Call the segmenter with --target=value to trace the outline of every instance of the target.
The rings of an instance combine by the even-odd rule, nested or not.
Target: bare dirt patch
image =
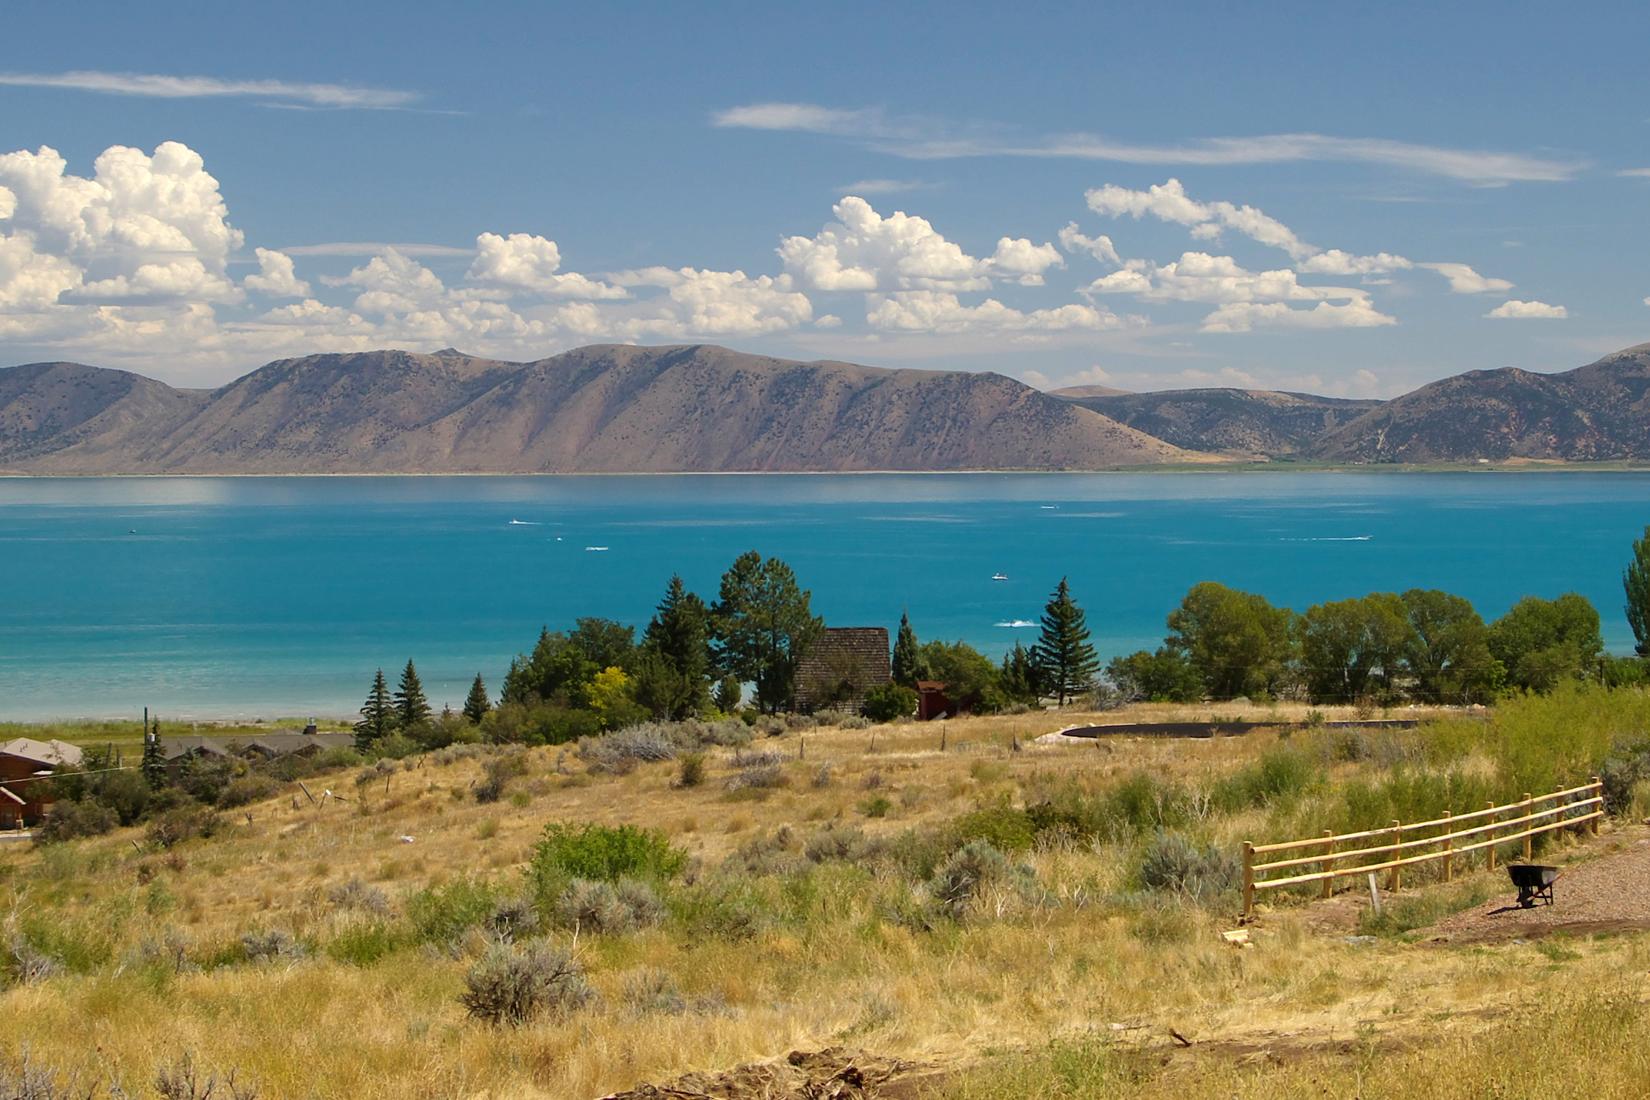
[[[776,1061],[745,1064],[725,1071],[691,1073],[664,1085],[645,1084],[602,1098],[606,1100],[873,1100],[896,1100],[917,1095],[916,1088],[937,1079],[939,1071],[936,1067],[834,1046],[817,1051],[795,1051]]]
[[[1516,905],[1510,883],[1505,895],[1445,919],[1430,929],[1427,938],[1433,942],[1464,943],[1492,942],[1562,933],[1581,935],[1650,929],[1650,838],[1640,834],[1621,839],[1622,849],[1564,867],[1554,885],[1554,902],[1523,910]]]

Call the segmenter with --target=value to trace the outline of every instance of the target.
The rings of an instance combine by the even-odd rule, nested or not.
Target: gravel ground
[[[1523,910],[1516,906],[1516,889],[1508,882],[1506,892],[1492,901],[1449,917],[1430,929],[1432,939],[1454,942],[1477,942],[1536,937],[1556,932],[1587,933],[1650,928],[1650,839],[1640,835],[1625,840],[1623,849],[1563,867],[1553,889],[1554,903]]]

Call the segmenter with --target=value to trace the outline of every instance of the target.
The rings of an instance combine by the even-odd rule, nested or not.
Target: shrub
[[[369,966],[407,944],[407,934],[382,920],[366,924],[356,924],[341,930],[326,946],[326,955],[334,960],[356,966]]]
[[[914,714],[919,700],[915,691],[902,685],[889,683],[867,690],[861,710],[865,718],[873,722],[888,722]]]
[[[57,802],[41,824],[32,831],[37,843],[50,844],[90,836],[102,835],[112,830],[117,824],[116,814],[110,808],[91,801],[68,800]]]
[[[540,924],[538,912],[531,899],[524,896],[517,895],[498,899],[485,922],[486,928],[495,936],[503,940],[514,940],[528,937],[537,932]]]
[[[1266,751],[1255,764],[1224,778],[1215,785],[1210,796],[1215,809],[1228,813],[1247,808],[1288,803],[1320,783],[1322,779],[1322,772],[1304,753],[1288,748],[1278,747]]]
[[[1101,839],[1115,841],[1128,840],[1143,833],[1188,824],[1196,815],[1197,801],[1191,791],[1147,773],[1136,773],[1105,793],[1093,794],[1069,780],[1037,792],[1036,800],[1027,807],[1026,813],[1037,834],[1062,835],[1084,840]]]
[[[162,814],[151,821],[148,827],[147,836],[150,842],[164,848],[169,848],[188,839],[213,836],[221,826],[221,820],[210,807],[197,805],[186,805]]]
[[[525,760],[518,751],[508,755],[490,759],[484,764],[482,781],[475,788],[474,795],[477,802],[486,804],[497,802],[502,796],[510,779],[520,775],[525,771]]]
[[[383,890],[365,882],[358,877],[353,877],[333,886],[328,892],[328,900],[339,908],[361,911],[380,916],[389,914],[389,901]]]
[[[788,781],[782,765],[776,762],[770,762],[770,758],[777,754],[755,754],[754,758],[741,761],[739,772],[727,779],[727,790],[734,791],[745,789],[768,790],[786,786]]]
[[[255,774],[249,774],[232,779],[220,793],[216,803],[218,807],[226,809],[239,807],[271,797],[280,790],[280,783],[268,776]]]
[[[864,863],[881,854],[881,846],[876,842],[868,839],[862,831],[856,827],[833,824],[828,824],[808,838],[804,845],[804,855],[811,863],[840,862]]]
[[[862,814],[869,818],[885,818],[893,805],[892,801],[883,795],[877,794],[862,800],[857,807]]]
[[[562,925],[604,934],[622,934],[655,925],[664,917],[664,907],[650,884],[632,879],[621,879],[616,884],[575,879],[566,889],[556,903],[556,920]]]
[[[460,999],[470,1017],[495,1026],[517,1026],[546,1011],[565,1013],[581,1008],[595,996],[578,962],[565,950],[542,942],[519,947],[500,942],[492,944],[466,974],[466,989]]]
[[[1173,892],[1200,904],[1209,902],[1236,889],[1242,880],[1241,862],[1235,853],[1219,846],[1200,844],[1179,833],[1159,833],[1147,846],[1140,863],[1138,875],[1141,886],[1147,890]]]
[[[1631,814],[1635,805],[1636,788],[1650,780],[1650,745],[1642,745],[1634,748],[1620,750],[1602,763],[1599,772],[1606,809],[1617,816]]]
[[[680,758],[680,769],[676,784],[680,788],[688,788],[697,787],[703,783],[706,770],[706,758],[704,753],[695,751],[683,754]]]
[[[1037,831],[1030,816],[1024,811],[1016,809],[1004,802],[993,806],[983,807],[957,820],[953,827],[961,842],[985,840],[1002,852],[1019,852],[1031,848]]]
[[[662,832],[629,825],[609,826],[590,824],[578,826],[562,823],[548,824],[527,869],[529,882],[541,903],[556,898],[573,878],[613,883],[624,877],[661,882],[677,876],[686,864],[686,853],[672,846]]]
[[[930,884],[930,891],[941,913],[953,918],[961,918],[986,884],[1007,879],[1012,875],[1029,875],[1028,871],[1013,868],[1004,854],[987,841],[977,839],[953,853],[935,874]]]
[[[241,945],[246,959],[250,962],[294,961],[305,957],[309,953],[303,943],[284,930],[271,929],[266,931],[246,933],[241,938]]]
[[[440,886],[432,886],[410,896],[406,905],[407,916],[418,938],[424,942],[447,943],[455,941],[466,931],[487,921],[494,912],[497,902],[496,890],[486,883],[470,878],[462,878]]]
[[[639,762],[652,762],[674,759],[678,753],[678,745],[658,723],[645,723],[602,736],[581,739],[578,748],[579,757],[586,761],[593,772],[623,772]]]
[[[64,972],[65,967],[61,961],[32,942],[30,938],[20,933],[14,933],[9,938],[0,956],[0,975],[18,984],[28,984],[50,979]]]
[[[689,936],[708,936],[734,941],[752,938],[767,924],[771,914],[765,899],[758,893],[751,879],[741,876],[716,876],[670,892],[668,906],[673,921]]]

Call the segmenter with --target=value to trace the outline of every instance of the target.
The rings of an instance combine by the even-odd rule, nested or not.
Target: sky
[[[532,360],[590,342],[713,343],[774,355],[905,367],[999,371],[1043,388],[1088,384],[1139,390],[1221,385],[1385,397],[1460,371],[1508,366],[1562,371],[1650,338],[1650,79],[1641,56],[1650,14],[1642,5],[978,4],[423,4],[51,4],[12,0],[0,49],[0,365],[63,359],[131,369],[183,386],[217,386],[275,357],[386,347]]]

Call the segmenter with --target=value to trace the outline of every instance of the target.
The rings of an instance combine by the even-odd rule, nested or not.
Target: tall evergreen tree
[[[1031,661],[1043,689],[1057,696],[1062,706],[1070,697],[1091,687],[1099,669],[1099,662],[1094,648],[1089,642],[1090,633],[1086,626],[1085,614],[1071,598],[1067,579],[1063,577],[1041,616],[1041,635],[1030,651]]]
[[[1636,638],[1636,652],[1641,657],[1650,657],[1650,526],[1646,526],[1645,535],[1633,543],[1633,559],[1624,573],[1623,580],[1626,597],[1626,616]]]
[[[362,718],[354,727],[356,748],[362,751],[370,750],[374,744],[394,731],[396,726],[395,708],[382,669],[377,669],[368,697],[360,710]]]
[[[896,683],[913,688],[918,680],[923,678],[921,674],[918,642],[907,613],[902,613],[891,658],[891,678]]]
[[[140,767],[142,776],[150,788],[156,790],[164,786],[167,777],[164,753],[160,739],[158,716],[151,727],[146,724],[143,750]]]
[[[641,656],[637,662],[636,689],[638,699],[658,717],[680,720],[708,709],[712,655],[710,649],[710,612],[702,599],[686,589],[679,575],[671,577],[666,593],[644,633]]]
[[[479,724],[492,707],[481,673],[477,673],[472,684],[462,709],[462,713],[470,722]]]
[[[1012,649],[1004,655],[999,677],[1002,693],[1014,702],[1032,704],[1036,702],[1040,696],[1037,670],[1032,660],[1031,653],[1017,640]]]
[[[410,658],[402,673],[394,698],[397,725],[403,729],[410,729],[429,720],[432,712],[413,662]]]

